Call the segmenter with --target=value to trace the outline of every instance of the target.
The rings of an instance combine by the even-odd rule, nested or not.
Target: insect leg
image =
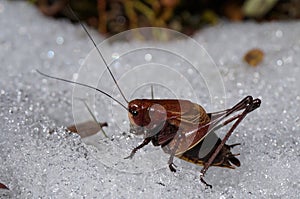
[[[240,114],[237,115],[227,120],[222,123],[217,125],[212,129],[211,130],[211,131],[215,131],[223,127],[224,126],[225,126],[233,121],[237,119],[242,115]]]
[[[236,104],[236,105],[229,109],[224,110],[211,113],[207,113],[216,119],[221,119],[221,120],[233,113],[235,112],[246,108],[247,104],[249,104],[249,101],[253,101],[253,97],[252,96],[248,96],[246,97]]]
[[[173,162],[173,161],[175,154],[175,153],[178,148],[180,141],[178,141],[180,139],[181,138],[177,139],[177,141],[175,145],[173,149],[171,150],[171,154],[168,161],[169,168],[172,172],[176,172],[175,166],[176,167],[177,167]]]
[[[170,154],[171,154],[168,161],[169,168],[172,172],[176,172],[175,166],[176,167],[177,167],[173,162],[173,160],[175,156],[175,154],[178,148],[180,143],[182,143],[182,140],[184,135],[180,132],[178,132],[178,136],[177,136],[173,139],[176,139],[176,142],[173,148],[171,149]]]
[[[130,157],[130,159],[134,156],[137,151],[145,146],[150,142],[152,138],[150,137],[146,137],[148,138],[144,139],[144,141],[139,145],[132,150],[129,156],[124,158],[125,159],[129,159]]]
[[[214,160],[224,145],[225,143],[228,139],[232,133],[233,131],[247,114],[248,112],[247,108],[243,113],[243,114],[240,115],[239,119],[235,122],[231,128],[227,133],[220,144],[209,159],[204,165],[200,173],[200,181],[206,185],[208,187],[212,188],[212,185],[209,184],[204,180],[204,176],[206,172],[211,165]]]
[[[216,125],[220,122],[227,117],[233,113],[241,110],[246,109],[246,108],[249,104],[253,102],[253,98],[252,96],[248,96],[239,102],[234,106],[232,108],[221,111],[210,113],[207,114],[210,115],[212,122],[211,121],[210,125],[214,126],[212,130],[211,128],[211,132],[213,129],[214,131],[220,128],[225,125],[222,124]],[[240,116],[235,116],[235,118],[232,118],[232,121],[239,117]],[[231,121],[228,121],[229,124]]]
[[[253,100],[252,97],[247,97],[231,109],[235,110],[239,110],[243,109],[239,107],[247,106],[246,107],[245,110],[240,114],[239,115],[232,118],[231,118],[223,123],[223,124],[227,124],[235,120],[236,119],[238,119],[232,126],[229,131],[228,131],[220,144],[212,155],[209,159],[204,165],[204,166],[201,171],[200,175],[200,179],[202,183],[211,188],[212,186],[205,182],[205,180],[203,179],[206,172],[211,165],[214,160],[226,142],[240,122],[244,119],[246,115],[260,106],[261,101],[258,99]]]
[[[237,144],[227,145],[231,148],[235,148],[234,147],[242,144],[238,143],[235,143]]]

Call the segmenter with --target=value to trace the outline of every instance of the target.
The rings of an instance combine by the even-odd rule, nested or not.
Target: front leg
[[[183,136],[181,132],[178,132],[178,134],[180,134],[173,139],[177,139],[175,141],[174,148],[173,146],[171,150],[170,148],[170,152],[169,150],[170,156],[168,162],[169,168],[172,172],[176,172],[175,166],[176,167],[177,167],[173,162],[173,160],[175,156],[175,154],[178,148],[180,143],[181,143],[183,138],[181,137]]]
[[[151,138],[145,138],[147,139],[143,139],[145,140],[139,145],[132,150],[129,156],[124,158],[125,159],[129,159],[130,158],[131,159],[137,151],[148,144],[151,140]]]
[[[175,166],[176,168],[177,166],[173,163],[174,155],[175,154],[171,154],[171,155],[168,161],[169,168],[172,172],[176,172]]]

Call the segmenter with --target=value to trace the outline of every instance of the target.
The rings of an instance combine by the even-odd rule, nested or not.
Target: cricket
[[[155,146],[159,146],[169,155],[168,166],[171,172],[176,172],[176,165],[173,163],[174,157],[184,160],[203,167],[200,172],[200,181],[207,187],[212,188],[212,185],[208,184],[204,179],[206,173],[210,166],[214,166],[232,169],[241,166],[240,162],[237,158],[238,154],[233,154],[230,149],[240,144],[227,145],[226,142],[243,119],[251,112],[260,107],[261,101],[260,99],[247,96],[232,107],[221,111],[207,113],[201,105],[192,102],[188,100],[178,99],[134,99],[130,101],[126,98],[100,50],[82,22],[81,23],[76,14],[71,10],[90,39],[97,51],[118,90],[126,104],[118,100],[111,95],[95,87],[82,83],[61,78],[49,75],[37,70],[36,71],[42,76],[85,87],[95,90],[113,100],[127,111],[130,124],[130,132],[136,135],[144,136],[143,142],[134,148],[126,159],[133,158],[136,152],[151,142]],[[219,138],[216,134],[216,130],[231,123],[232,125],[223,138]]]

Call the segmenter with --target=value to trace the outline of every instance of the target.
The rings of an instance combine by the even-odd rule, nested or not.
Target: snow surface
[[[213,189],[206,189],[199,181],[199,172],[202,168],[175,158],[178,171],[174,175],[167,167],[168,156],[158,147],[148,146],[138,152],[132,160],[123,160],[142,139],[128,134],[128,122],[124,110],[107,111],[103,96],[96,96],[100,99],[94,104],[101,107],[96,113],[98,119],[110,123],[106,130],[111,139],[107,139],[100,133],[87,139],[82,139],[77,135],[66,131],[64,127],[73,124],[79,114],[73,96],[72,85],[45,78],[36,73],[35,69],[71,80],[79,74],[78,69],[93,46],[82,28],[67,21],[44,17],[35,7],[23,2],[0,1],[0,58],[1,62],[0,97],[0,182],[8,186],[10,190],[0,190],[0,198],[189,198],[298,198],[300,194],[300,149],[299,145],[300,121],[300,92],[299,88],[300,62],[300,22],[263,23],[259,24],[252,22],[240,24],[222,23],[217,26],[205,29],[193,37],[203,45],[217,65],[224,82],[226,97],[221,106],[230,107],[248,94],[263,100],[261,107],[248,115],[230,138],[229,143],[242,143],[232,151],[242,154],[238,157],[242,164],[239,168],[232,170],[210,167],[205,179],[213,185]],[[209,111],[216,110],[210,103],[209,95],[197,74],[192,70],[187,70],[192,85],[199,86],[199,90],[195,92],[200,103]],[[262,49],[265,53],[264,62],[254,69],[243,62],[242,56],[253,47]],[[176,42],[166,44],[194,55],[193,62],[197,62],[203,58],[190,49],[190,45]],[[166,85],[166,90],[160,92],[156,86],[154,94],[160,97],[173,97]],[[178,88],[180,97],[186,97],[183,93],[186,88],[177,79],[171,83]],[[106,50],[127,48],[128,44],[115,44],[106,46]],[[94,30],[90,30],[97,44],[103,40]],[[138,89],[131,96],[148,95]],[[114,84],[109,80],[103,82],[112,88]],[[127,64],[125,68],[135,60],[123,59]],[[123,72],[121,67],[119,71],[114,71],[117,77]],[[187,92],[188,98],[193,99],[193,94]],[[144,58],[150,61],[151,53]],[[126,89],[126,84],[120,84],[122,88]],[[50,136],[50,129],[55,131]],[[177,61],[169,59],[170,63]]]

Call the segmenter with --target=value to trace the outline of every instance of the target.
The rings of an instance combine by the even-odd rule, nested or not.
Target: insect
[[[251,96],[247,96],[231,108],[221,111],[211,113],[207,113],[201,106],[188,100],[172,99],[136,99],[128,101],[119,86],[112,72],[96,44],[84,25],[80,23],[97,50],[100,57],[104,62],[106,68],[110,74],[121,95],[128,105],[126,106],[118,100],[109,94],[97,88],[78,82],[76,82],[48,75],[37,70],[38,73],[46,77],[74,84],[93,89],[105,95],[115,101],[127,111],[130,123],[130,132],[135,134],[144,136],[144,141],[139,145],[133,149],[127,159],[132,158],[137,151],[151,142],[155,146],[161,146],[165,152],[170,155],[168,162],[169,167],[172,172],[176,172],[176,165],[172,162],[175,157],[203,166],[200,175],[200,181],[208,187],[213,187],[204,180],[205,174],[210,166],[216,166],[234,169],[233,165],[240,166],[239,160],[235,156],[240,154],[232,154],[230,149],[239,144],[229,145],[225,144],[228,139],[240,122],[244,119],[246,115],[259,107],[261,103],[261,99],[255,99]],[[232,122],[234,122],[226,134],[223,139],[218,138],[214,131]],[[208,140],[215,140],[212,142],[206,141]]]

